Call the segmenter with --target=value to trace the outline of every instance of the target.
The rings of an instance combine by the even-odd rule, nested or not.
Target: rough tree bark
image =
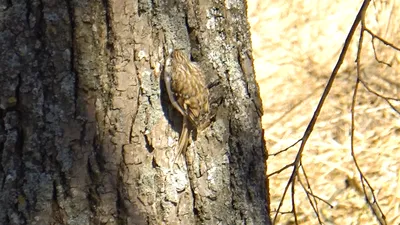
[[[261,123],[262,108],[253,70],[249,28],[246,16],[246,4],[242,1],[194,0],[89,1],[71,0],[5,0],[0,3],[0,224],[256,224],[269,224],[268,187],[265,172],[265,153]],[[211,94],[212,123],[205,131],[194,134],[185,156],[180,158],[173,169],[168,166],[174,156],[182,119],[170,104],[160,75],[170,48],[185,48],[205,71]]]

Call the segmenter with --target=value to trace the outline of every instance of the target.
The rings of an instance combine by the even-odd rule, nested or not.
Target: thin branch
[[[375,60],[379,63],[386,65],[390,67],[392,67],[392,65],[391,64],[386,62],[379,59],[377,54],[374,42],[375,38],[376,37],[372,36],[371,43],[373,49]]]
[[[370,206],[371,210],[380,223],[381,224],[386,225],[385,216],[380,207],[378,203],[372,187],[364,175],[358,163],[357,158],[354,151],[354,146],[355,116],[355,105],[357,101],[357,95],[358,89],[360,82],[360,78],[361,68],[360,70],[362,46],[364,34],[365,21],[363,16],[361,26],[361,30],[358,45],[356,62],[357,76],[356,84],[355,84],[352,101],[351,108],[351,126],[350,145],[352,158],[355,165],[359,174],[361,183],[363,190],[364,195],[368,205]],[[366,189],[365,182],[371,192],[374,202],[372,203],[369,198]]]
[[[369,87],[369,85],[360,77],[362,76],[358,76],[360,81],[367,90],[369,92],[379,97],[387,100],[400,101],[400,98],[397,98],[385,96],[381,94],[380,94],[376,91]],[[363,72],[364,74],[366,73],[364,72]]]
[[[374,33],[369,29],[366,27],[363,28],[365,29],[362,29],[369,33],[372,37],[377,39],[384,43],[385,45],[389,46],[394,49],[398,51],[400,51],[400,47],[398,47],[391,43],[387,41],[383,38],[379,36]]]
[[[282,168],[268,175],[267,176],[267,177],[271,177],[272,176],[280,173],[288,168],[293,166],[294,164],[295,163],[291,163],[289,164],[288,164]]]
[[[304,168],[301,163],[301,168],[307,184],[307,187],[304,185],[299,175],[298,177],[299,183],[300,183],[306,193],[306,194],[311,206],[312,206],[313,210],[317,217],[319,224],[323,224],[323,223],[319,214],[318,203],[317,199],[322,199],[314,195],[314,194],[311,187],[307,174]]]
[[[296,186],[292,185],[291,190],[291,197],[292,207],[292,211],[294,215],[297,215],[296,211],[295,202],[295,197],[294,199],[295,193],[295,187]],[[297,216],[294,217],[295,221],[295,224],[298,225],[299,223],[298,224],[298,220]]]
[[[291,148],[301,141],[303,139],[300,139],[298,140],[294,143],[288,147],[275,153],[270,154],[267,156],[276,156],[283,152],[284,152]]]
[[[307,141],[311,134],[320,113],[323,105],[332,87],[333,83],[340,68],[343,62],[351,42],[351,40],[361,20],[365,15],[365,13],[371,0],[364,0],[362,5],[347,36],[342,50],[339,57],[338,61],[335,66],[330,77],[319,102],[312,118],[303,136],[302,140],[301,145],[295,159],[292,173],[288,181],[283,194],[282,195],[281,199],[274,217],[273,222],[275,224],[279,211],[283,204],[283,201],[290,185],[292,185],[292,189],[294,189],[294,182],[297,175],[298,170],[303,151]],[[297,216],[294,212],[294,216],[297,217]]]
[[[387,103],[396,113],[400,115],[400,111],[396,108],[397,107],[390,102],[391,101],[400,101],[400,99],[398,98],[388,97],[378,93],[378,92],[369,87],[369,85],[359,76],[358,78],[361,83],[367,90],[369,92],[377,96],[378,97],[382,98],[383,100],[387,102]]]
[[[322,84],[320,85],[319,85],[310,93],[302,99],[301,99],[289,109],[283,113],[282,114],[281,116],[274,120],[270,122],[269,122],[265,125],[266,127],[266,129],[268,129],[284,119],[286,117],[292,114],[289,114],[295,110],[295,109],[303,104],[320,90],[323,86],[323,84]]]

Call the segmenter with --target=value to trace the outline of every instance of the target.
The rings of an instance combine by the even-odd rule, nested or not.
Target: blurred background
[[[276,156],[270,155],[288,147],[301,138],[316,107],[330,75],[337,61],[347,35],[362,4],[361,0],[346,1],[310,0],[248,0],[248,16],[251,28],[254,62],[264,109],[263,124],[269,157],[268,164],[268,175],[294,161],[299,144]],[[370,183],[389,224],[400,224],[400,100],[400,53],[376,40],[372,41],[371,35],[365,33],[361,58],[362,79],[370,91],[360,83],[355,110],[354,148],[360,167]],[[366,203],[361,187],[359,176],[351,156],[350,147],[351,104],[357,75],[355,65],[357,47],[360,33],[360,29],[354,36],[350,48],[312,134],[308,141],[302,158],[302,162],[315,195],[329,202],[333,207],[318,201],[319,214],[325,224],[379,224]],[[400,48],[400,2],[395,0],[386,1],[371,1],[366,15],[366,26],[376,34]],[[319,224],[303,189],[296,184],[296,202],[298,218],[301,224]],[[273,217],[291,172],[292,168],[270,177],[271,211]],[[294,224],[293,214],[288,213],[279,215],[278,224]],[[290,193],[286,198],[281,212],[291,211]],[[387,101],[374,93],[394,99]]]

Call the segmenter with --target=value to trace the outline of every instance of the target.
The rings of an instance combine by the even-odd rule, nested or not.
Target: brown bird
[[[209,92],[206,86],[204,75],[200,67],[195,63],[190,61],[187,55],[181,50],[176,50],[172,52],[172,68],[170,77],[166,74],[164,78],[169,98],[172,104],[183,116],[183,120],[182,129],[178,144],[178,153],[175,157],[173,163],[174,163],[179,155],[187,148],[189,136],[189,128],[188,119],[196,129],[203,129],[208,125],[207,118],[209,111]]]

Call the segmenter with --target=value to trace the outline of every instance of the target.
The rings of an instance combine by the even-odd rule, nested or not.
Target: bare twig
[[[308,139],[310,136],[323,106],[326,99],[332,87],[333,83],[340,68],[343,62],[351,42],[351,40],[361,20],[364,16],[370,2],[370,0],[364,0],[364,1],[358,13],[348,34],[345,41],[344,46],[340,54],[338,61],[335,66],[333,70],[326,86],[319,102],[311,120],[303,136],[302,140],[301,145],[297,154],[295,160],[293,164],[293,170],[291,175],[286,185],[273,220],[273,223],[275,223],[284,199],[288,190],[289,186],[292,185],[292,199],[295,187],[294,189],[294,184],[298,171],[303,151]],[[297,221],[297,215],[293,209],[293,213],[295,217],[295,221]],[[292,206],[294,209],[294,205],[294,200],[292,200]]]
[[[298,100],[298,102],[291,107],[281,115],[281,116],[274,120],[266,124],[266,129],[267,129],[273,126],[282,120],[286,117],[292,114],[289,114],[294,111],[296,109],[303,104],[314,95],[324,86],[322,85],[318,85],[320,86],[316,87],[314,91],[313,91],[303,98]]]
[[[304,167],[301,164],[301,168],[307,184],[307,187],[304,185],[299,175],[298,177],[299,183],[300,183],[307,195],[307,197],[316,215],[319,222],[319,224],[323,224],[320,216],[318,207],[318,203],[317,199],[322,199],[314,194],[311,187],[307,174]]]
[[[355,85],[353,95],[351,109],[351,149],[351,154],[355,165],[359,174],[362,187],[366,202],[370,207],[373,213],[380,223],[381,224],[386,225],[385,216],[379,205],[375,195],[372,187],[369,183],[367,179],[359,166],[354,150],[354,140],[355,122],[354,124],[355,118],[355,105],[357,101],[357,96],[358,88],[360,81],[360,75],[361,71],[360,67],[361,61],[361,55],[363,39],[364,35],[365,21],[363,16],[361,24],[361,30],[358,45],[356,62],[357,76],[356,84]],[[368,187],[372,194],[373,202],[371,202],[370,198],[367,193],[366,187]]]
[[[276,156],[282,153],[282,152],[286,152],[286,151],[294,146],[302,140],[303,139],[300,139],[298,140],[294,143],[288,147],[275,153],[269,154],[269,156]]]
[[[391,43],[387,41],[383,38],[379,36],[374,33],[369,29],[366,27],[364,27],[363,30],[369,33],[372,37],[377,39],[379,40],[386,45],[389,46],[394,49],[398,51],[400,51],[400,47],[398,47]]]
[[[400,98],[391,97],[382,95],[383,94],[380,94],[376,91],[369,87],[369,85],[360,77],[362,76],[358,76],[360,81],[367,90],[369,92],[383,99],[396,101],[400,101]]]
[[[375,60],[379,63],[386,65],[390,67],[392,67],[392,65],[391,64],[386,62],[379,59],[377,54],[374,42],[375,38],[376,37],[372,36],[371,44],[373,49]]]
[[[385,96],[381,94],[380,94],[376,91],[369,87],[369,85],[359,76],[358,78],[361,83],[367,90],[369,92],[381,98],[388,103],[388,104],[394,111],[400,115],[400,111],[397,109],[395,105],[393,105],[391,101],[400,101],[400,99],[398,98],[396,98]]]

